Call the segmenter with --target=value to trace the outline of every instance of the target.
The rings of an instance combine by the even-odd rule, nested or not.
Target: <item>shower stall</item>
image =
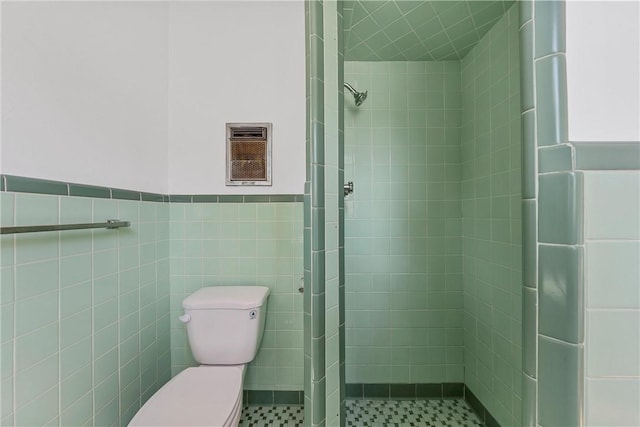
[[[343,2],[309,3],[308,97],[310,108],[309,157],[305,225],[312,255],[305,269],[311,289],[304,308],[311,335],[304,350],[311,375],[305,388],[305,411],[311,425],[345,420],[346,399],[464,397],[485,421],[507,426],[521,424],[522,323],[521,234],[521,173],[519,9],[518,2]],[[334,188],[353,181],[353,193],[334,199]],[[319,370],[312,362],[321,353],[324,364]],[[336,200],[335,222],[326,221]],[[338,307],[335,319],[329,307]],[[332,341],[329,329],[339,337]],[[320,400],[324,414],[317,411]]]

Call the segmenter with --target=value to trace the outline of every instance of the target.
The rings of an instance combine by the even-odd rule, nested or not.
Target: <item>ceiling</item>
[[[473,0],[459,1],[401,0],[389,1],[345,0],[343,5],[345,52],[345,61],[407,61],[452,60],[463,58],[502,16],[515,1],[493,1]]]

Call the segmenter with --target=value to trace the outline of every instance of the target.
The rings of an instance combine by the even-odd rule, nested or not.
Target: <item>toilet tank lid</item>
[[[269,287],[259,286],[217,286],[213,287],[205,287],[200,289],[183,300],[183,308],[196,310],[201,309],[248,309],[260,307],[264,304],[270,292]]]

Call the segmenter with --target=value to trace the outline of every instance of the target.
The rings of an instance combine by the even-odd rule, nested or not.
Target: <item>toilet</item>
[[[264,332],[267,299],[270,288],[259,286],[220,286],[202,288],[186,298],[183,302],[185,313],[179,319],[186,324],[189,343],[194,357],[200,366],[185,369],[156,392],[135,415],[128,426],[238,426],[243,406],[243,383],[246,365],[255,358]]]

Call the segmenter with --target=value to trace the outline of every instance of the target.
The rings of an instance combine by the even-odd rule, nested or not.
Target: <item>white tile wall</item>
[[[640,377],[640,345],[638,325],[640,325],[640,310],[588,310],[587,329],[588,327],[587,342],[588,350],[587,375],[591,377]]]
[[[586,409],[586,418],[589,426],[636,426],[640,425],[640,411],[638,411],[640,399],[640,382],[636,379],[628,379],[589,379],[586,386],[589,399]]]
[[[605,172],[591,172],[585,173],[585,239],[605,239],[640,240],[640,174],[636,171],[625,172],[607,171]]]
[[[587,275],[589,283],[588,288],[588,298],[590,302],[590,308],[640,308],[640,287],[637,280],[640,276],[640,241],[594,241],[590,240],[587,244],[588,248],[588,254],[586,263]]]
[[[640,171],[616,171],[596,172],[585,172],[585,200],[586,295],[586,355],[585,420],[587,426],[640,426]]]

